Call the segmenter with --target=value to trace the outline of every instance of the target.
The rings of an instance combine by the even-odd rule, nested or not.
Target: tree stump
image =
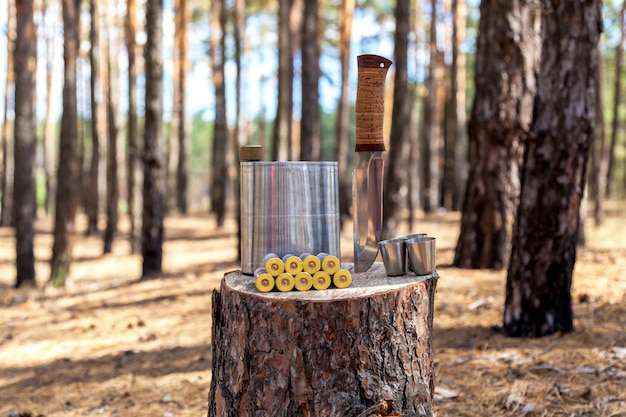
[[[238,271],[226,273],[220,288],[213,291],[212,378],[209,395],[208,416],[342,416],[373,416],[378,415],[431,416],[435,381],[431,342],[435,292],[438,275],[387,277],[382,263],[375,263],[367,273],[354,274],[351,286],[345,289],[260,293],[254,288],[254,279]]]

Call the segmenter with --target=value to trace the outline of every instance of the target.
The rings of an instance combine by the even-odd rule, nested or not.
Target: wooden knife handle
[[[358,68],[358,78],[356,104],[356,152],[369,151],[386,151],[383,137],[385,81],[388,70],[392,63],[389,59],[377,55],[368,54],[357,56]]]

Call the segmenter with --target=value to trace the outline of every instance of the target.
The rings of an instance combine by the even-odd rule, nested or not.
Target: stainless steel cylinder
[[[338,179],[336,162],[299,162],[241,162],[241,266],[243,273],[252,274],[255,269],[263,265],[263,259],[266,254],[272,252],[281,257],[289,253],[295,254],[324,252],[339,255],[340,251],[340,229],[338,199]]]

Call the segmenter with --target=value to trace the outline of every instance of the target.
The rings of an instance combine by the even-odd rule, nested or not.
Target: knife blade
[[[382,227],[382,209],[384,162],[382,158],[382,152],[386,151],[383,136],[385,81],[388,70],[392,63],[389,59],[377,55],[368,54],[357,56],[358,70],[358,75],[356,105],[356,165],[353,175],[352,191],[353,195],[354,247],[354,272],[365,272],[371,267],[378,253],[378,248]]]

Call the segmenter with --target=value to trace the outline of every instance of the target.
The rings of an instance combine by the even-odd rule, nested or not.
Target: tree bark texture
[[[54,73],[55,49],[55,44],[57,24],[57,8],[44,1],[42,13],[42,18],[46,22],[47,31],[39,30],[44,32],[43,41],[46,46],[45,59],[46,63],[45,90],[45,99],[43,145],[43,168],[45,180],[45,196],[44,207],[47,214],[49,213],[54,203],[56,194],[56,187],[54,175],[54,170],[56,166],[55,149],[56,140],[55,123],[52,116],[52,84]]]
[[[175,101],[174,106],[176,114],[177,128],[175,135],[178,145],[178,150],[176,170],[176,205],[179,212],[183,214],[187,214],[187,208],[188,172],[189,166],[187,157],[188,149],[187,120],[186,95],[188,62],[187,53],[188,40],[187,37],[187,26],[191,20],[190,15],[191,8],[187,0],[176,0],[177,5],[175,19],[175,40],[176,44],[175,49],[175,70],[178,74],[175,88]]]
[[[77,88],[77,60],[79,48],[80,18],[80,0],[63,0],[62,6],[64,37],[64,62],[63,109],[61,121],[59,161],[57,176],[58,191],[56,200],[54,238],[52,250],[50,280],[53,286],[64,286],[70,267],[73,245],[75,238],[75,216],[78,202],[79,190],[77,149],[78,145]]]
[[[36,145],[36,123],[34,95],[35,91],[36,67],[36,37],[33,16],[33,3],[29,0],[16,0],[16,9],[17,33],[14,53],[15,91],[14,159],[15,163],[14,199],[16,222],[16,287],[27,285],[35,286],[34,255],[34,222],[36,215],[35,180],[34,165]]]
[[[225,0],[220,0],[212,3],[211,55],[213,60],[213,82],[215,90],[215,100],[216,106],[213,136],[213,150],[211,164],[211,211],[216,215],[217,224],[220,228],[224,223],[226,215],[226,195],[229,182],[228,161],[229,139],[226,112],[225,67],[226,54],[225,49],[226,18],[227,14]]]
[[[255,290],[252,276],[244,276],[238,271],[226,274],[219,290],[213,292],[213,370],[209,398],[209,416],[371,416],[368,412],[383,401],[393,401],[393,409],[405,416],[431,416],[435,380],[431,341],[434,297],[438,275],[387,278],[381,263],[375,263],[367,274],[354,274],[352,285],[345,289],[283,293],[277,292],[262,294]]]
[[[247,122],[242,112],[242,79],[243,69],[242,65],[243,43],[243,35],[246,31],[246,20],[245,16],[246,0],[235,0],[234,9],[234,22],[233,35],[235,47],[235,55],[236,75],[235,79],[236,101],[236,108],[234,137],[232,142],[233,152],[235,160],[235,166],[240,166],[240,160],[239,149],[248,143],[249,139],[249,133],[246,126]],[[242,237],[241,212],[241,197],[239,192],[234,193],[237,227],[237,259],[241,259],[241,241]],[[241,179],[240,174],[240,170],[236,170],[234,178],[233,190],[240,190]]]
[[[5,90],[3,120],[1,135],[1,149],[0,151],[2,158],[0,169],[0,227],[10,227],[14,225],[13,202],[14,153],[9,140],[9,128],[8,111],[11,94],[14,84],[13,50],[15,46],[16,28],[16,19],[15,4],[14,0],[8,0],[7,5],[7,59],[5,83]]]
[[[395,63],[395,74],[393,84],[393,103],[389,144],[388,161],[386,168],[383,203],[384,222],[383,227],[383,237],[388,238],[397,236],[398,227],[402,219],[402,214],[406,206],[408,190],[408,159],[410,147],[410,111],[412,98],[408,86],[408,41],[410,29],[410,0],[397,0],[395,11],[396,23],[394,57]]]
[[[319,88],[320,67],[319,63],[320,55],[319,35],[318,0],[304,0],[302,28],[302,98],[300,154],[300,160],[307,161],[314,161],[319,160],[321,144],[320,129]]]
[[[291,24],[291,17],[294,0],[279,0],[278,6],[278,92],[277,109],[274,124],[274,128],[272,142],[272,161],[278,161],[291,160],[292,156],[290,151],[292,138],[293,100],[292,96],[293,86],[293,54]]]
[[[605,216],[604,204],[606,185],[607,160],[606,145],[606,131],[605,127],[603,106],[604,98],[603,87],[604,89],[603,64],[601,59],[598,63],[597,81],[595,138],[590,149],[590,160],[588,181],[586,194],[590,203],[593,204],[592,210],[594,221],[596,226],[601,226]],[[584,238],[584,220],[586,217],[581,208],[581,219],[580,236]],[[579,240],[579,245],[583,247],[584,243]]]
[[[440,118],[438,104],[440,100],[439,95],[440,90],[439,85],[443,80],[442,58],[437,46],[437,14],[438,4],[437,0],[431,0],[431,12],[429,50],[429,59],[427,83],[427,95],[424,102],[424,112],[422,141],[423,151],[421,160],[422,164],[422,184],[424,192],[423,205],[424,211],[428,213],[434,211],[439,205],[440,201],[439,185],[441,133]]]
[[[335,148],[335,160],[338,161],[338,188],[340,219],[342,225],[345,220],[351,217],[350,207],[352,203],[351,198],[351,183],[348,171],[349,161],[349,150],[350,110],[349,89],[350,47],[353,17],[355,6],[355,0],[342,0],[339,12],[339,42],[338,46],[339,58],[341,66],[341,82],[340,95],[337,110],[336,141]]]
[[[607,198],[611,197],[614,180],[615,162],[615,149],[617,146],[617,140],[619,135],[620,123],[619,111],[621,106],[622,88],[623,51],[626,38],[626,2],[623,2],[620,12],[620,39],[615,51],[615,65],[614,92],[612,107],[612,121],[610,145],[608,156],[606,177],[605,194]],[[626,175],[623,176],[626,180]]]
[[[141,244],[141,209],[142,205],[141,184],[141,165],[140,151],[142,147],[139,142],[138,122],[137,117],[137,74],[135,33],[136,35],[136,0],[127,0],[127,8],[125,32],[126,47],[128,55],[128,118],[127,135],[128,145],[127,166],[127,182],[128,204],[130,223],[130,233],[131,249],[134,254],[140,252]]]
[[[491,268],[500,269],[505,267],[512,227],[518,203],[523,144],[532,120],[532,108],[536,85],[535,75],[540,49],[540,33],[539,28],[541,12],[539,0],[528,0],[517,2],[506,2],[491,0],[481,2],[481,18],[479,28],[475,80],[476,90],[469,125],[469,170],[461,223],[461,231],[455,254],[454,265],[463,268]]]
[[[90,67],[91,74],[90,79],[91,123],[91,150],[88,183],[86,193],[85,210],[88,219],[86,235],[98,234],[99,196],[99,183],[100,147],[101,122],[100,115],[103,93],[100,87],[102,84],[97,81],[101,79],[100,62],[100,15],[99,0],[90,0],[90,16],[91,20],[90,35],[90,40],[91,46],[89,51]]]
[[[411,82],[412,98],[409,130],[410,128],[410,151],[408,159],[409,174],[408,179],[409,194],[407,200],[408,218],[407,222],[409,230],[413,230],[417,220],[417,210],[422,207],[423,188],[422,181],[422,164],[420,161],[421,151],[420,147],[421,131],[420,133],[421,116],[423,109],[422,97],[424,89],[422,83]],[[416,68],[422,68],[423,64],[420,58],[426,44],[424,40],[425,35],[424,24],[425,18],[424,7],[425,0],[416,0],[413,8],[412,30],[415,34],[415,40],[413,44],[413,48],[414,64]]]
[[[466,155],[467,149],[467,136],[466,125],[467,121],[466,84],[467,78],[466,57],[462,46],[466,40],[466,30],[467,8],[465,0],[452,0],[453,25],[452,42],[452,55],[450,101],[451,109],[450,115],[452,119],[450,125],[451,129],[450,136],[452,140],[451,152],[452,168],[450,173],[453,179],[450,190],[452,196],[444,194],[444,206],[448,209],[457,211],[461,209],[462,198],[465,186],[467,171]]]
[[[556,2],[543,0],[542,55],[532,129],[533,138],[528,141],[524,159],[521,194],[507,279],[504,318],[504,331],[511,336],[534,337],[573,330],[573,317],[571,301],[571,280],[576,257],[577,234],[579,226],[579,210],[583,196],[587,159],[594,134],[598,59],[598,42],[602,26],[601,0]]]
[[[107,88],[107,153],[106,176],[107,180],[106,207],[107,221],[104,234],[104,246],[103,250],[105,254],[111,252],[114,238],[118,231],[118,221],[119,217],[118,208],[119,199],[118,148],[119,124],[119,63],[116,56],[118,41],[118,33],[117,26],[118,20],[115,4],[110,0],[106,12],[106,21],[108,26],[106,48],[108,76]]]
[[[146,83],[145,104],[144,161],[143,211],[142,226],[142,251],[143,259],[142,278],[150,278],[161,273],[163,252],[165,205],[165,179],[166,159],[164,153],[164,146],[162,120],[163,106],[162,102],[163,86],[162,80],[163,74],[162,40],[163,0],[147,0],[146,21],[147,40],[145,50]]]

